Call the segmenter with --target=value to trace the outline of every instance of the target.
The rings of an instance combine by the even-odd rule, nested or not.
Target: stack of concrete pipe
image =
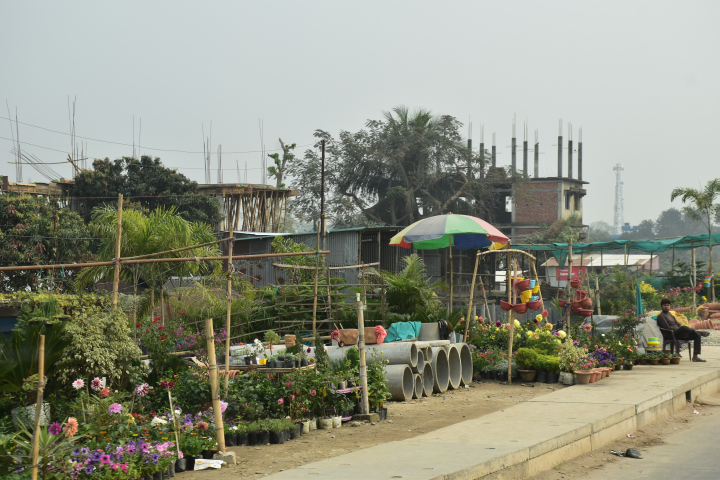
[[[404,401],[436,393],[442,393],[450,389],[456,389],[472,382],[472,358],[468,346],[464,343],[452,344],[447,340],[426,340],[428,341],[400,342],[366,346],[366,362],[381,358],[387,361],[387,378],[392,401]],[[332,360],[341,360],[346,356],[348,347],[326,347],[328,358]]]

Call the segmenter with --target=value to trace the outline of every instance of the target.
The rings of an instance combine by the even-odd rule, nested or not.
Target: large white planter
[[[563,384],[564,385],[574,385],[575,381],[574,376],[574,374],[569,372],[560,372],[559,377],[559,383]]]
[[[34,425],[35,421],[35,417],[36,405],[33,404],[28,406],[15,408],[11,412],[12,420],[15,427],[19,427],[21,422],[27,425]],[[40,415],[40,426],[44,426],[50,424],[50,415],[51,411],[50,404],[43,402]]]

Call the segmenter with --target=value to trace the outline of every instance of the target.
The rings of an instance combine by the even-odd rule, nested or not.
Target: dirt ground
[[[627,432],[632,437],[625,437],[599,450],[556,465],[552,469],[529,478],[528,480],[552,480],[585,478],[592,471],[597,471],[597,474],[602,476],[602,468],[617,462],[633,462],[638,460],[619,457],[610,453],[611,450],[624,451],[629,448],[635,448],[645,456],[651,447],[664,444],[663,437],[692,427],[709,415],[720,415],[720,407],[716,406],[694,405],[688,407],[673,415],[634,432]]]
[[[227,468],[182,473],[178,478],[185,480],[257,479],[267,475],[383,443],[407,439],[456,423],[481,416],[500,409],[564,387],[559,384],[538,384],[534,386],[521,384],[505,385],[498,382],[475,382],[469,387],[407,402],[387,402],[388,419],[373,425],[367,424],[355,427],[344,425],[341,429],[317,430],[281,445],[230,447],[235,452],[238,464]]]

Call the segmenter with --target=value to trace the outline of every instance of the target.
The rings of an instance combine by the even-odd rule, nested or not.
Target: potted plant
[[[670,363],[673,364],[679,364],[681,360],[681,355],[678,353],[674,353],[676,354],[671,354],[670,359]]]
[[[647,362],[651,365],[658,365],[660,358],[661,352],[650,352],[645,354],[647,359]]]
[[[559,376],[559,381],[565,385],[573,385],[575,381],[574,371],[576,363],[579,361],[582,356],[584,351],[578,347],[574,346],[572,340],[569,338],[561,345],[559,353],[560,367],[561,372]]]
[[[286,427],[284,421],[279,419],[277,419],[268,421],[269,431],[269,439],[271,444],[285,444],[285,431]]]
[[[637,356],[635,360],[635,364],[638,365],[643,365],[647,364],[648,358],[649,353],[639,353],[641,354],[637,354]]]
[[[238,422],[238,424],[232,428],[238,429],[236,431],[236,445],[241,446],[248,445],[248,423],[244,422]]]
[[[237,435],[236,433],[237,427],[233,426],[231,423],[223,422],[223,428],[225,444],[227,446],[237,446]]]
[[[542,354],[537,354],[537,355],[532,367],[536,372],[535,381],[541,383],[546,383],[547,373],[547,363],[546,365],[547,356]]]
[[[370,410],[378,413],[381,417],[386,415],[387,409],[384,408],[384,401],[391,397],[386,376],[386,368],[387,360],[375,358],[367,363],[368,399]]]
[[[535,380],[536,372],[533,368],[538,355],[534,350],[527,348],[521,348],[517,350],[515,357],[515,361],[520,368],[519,373],[523,381],[527,382],[531,382]]]
[[[280,339],[279,335],[275,332],[271,330],[270,330],[266,332],[265,331],[264,339],[265,343],[269,345],[268,346],[270,350],[271,356],[272,354],[272,348],[274,344],[279,344],[281,340]]]
[[[545,363],[547,370],[546,379],[546,383],[552,384],[558,382],[558,375],[560,368],[560,357],[548,356],[547,355]]]
[[[576,384],[586,384],[594,382],[594,378],[596,374],[594,370],[596,366],[594,360],[586,356],[579,359],[575,365],[575,369],[574,371],[576,379]]]
[[[259,421],[255,421],[247,424],[248,438],[248,445],[250,446],[259,445],[259,434],[263,427]]]
[[[660,363],[662,363],[664,365],[669,365],[671,362],[671,356],[670,354],[661,352],[659,357],[660,359]]]
[[[190,471],[194,470],[195,460],[198,459],[202,459],[201,453],[205,444],[201,437],[196,434],[189,434],[191,435],[184,436],[182,442],[182,449],[186,463],[186,470]]]

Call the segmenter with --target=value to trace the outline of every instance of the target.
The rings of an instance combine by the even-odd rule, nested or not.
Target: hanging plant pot
[[[579,288],[581,285],[581,280],[578,278],[574,278],[570,280],[570,284],[571,288]]]
[[[512,309],[513,307],[513,305],[503,300],[500,301],[500,306],[503,311],[508,311]]]
[[[522,280],[515,283],[514,285],[517,291],[521,291],[526,290],[530,288],[531,280],[529,279],[525,279],[527,280]]]
[[[586,318],[592,316],[593,312],[593,310],[591,309],[579,309],[579,314],[584,317]]]
[[[585,298],[579,302],[579,306],[585,308],[592,306],[592,299],[591,299],[588,297]]]
[[[516,313],[523,314],[521,313],[526,313],[528,309],[528,305],[523,303],[519,304],[517,304],[513,305],[513,309]]]
[[[559,299],[558,301],[558,305],[561,307],[563,307],[567,305],[567,301],[563,299]]]
[[[537,310],[541,308],[543,304],[542,300],[535,300],[527,303],[527,305],[528,309],[533,310]]]
[[[572,314],[578,315],[582,309],[578,307],[573,307],[572,310]]]

